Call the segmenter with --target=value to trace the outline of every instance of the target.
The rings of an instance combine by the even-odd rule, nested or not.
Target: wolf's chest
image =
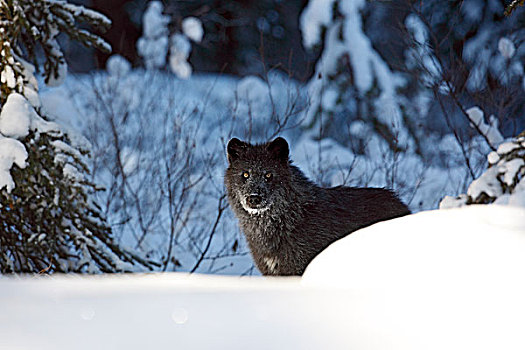
[[[276,257],[263,257],[263,262],[265,265],[270,274],[278,274],[278,270],[277,270],[279,263],[279,259]]]

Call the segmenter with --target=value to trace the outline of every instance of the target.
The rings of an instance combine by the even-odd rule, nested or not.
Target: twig
[[[475,175],[471,167],[469,158],[463,145],[463,143],[460,138],[456,130],[452,125],[450,119],[437,90],[438,89],[434,89],[433,92],[442,110],[447,124],[453,133],[456,140],[461,149],[464,158],[472,179],[474,179]]]
[[[194,273],[196,271],[200,264],[203,260],[211,245],[212,240],[217,228],[219,222],[225,209],[226,209],[226,206],[223,206],[223,202],[226,197],[226,194],[223,194],[219,199],[217,216],[214,224],[209,235],[207,243],[198,260],[190,272],[190,273]]]
[[[508,17],[509,16],[510,16],[515,9],[519,6],[524,6],[525,2],[525,0],[514,0],[507,6],[504,12],[504,15]]]

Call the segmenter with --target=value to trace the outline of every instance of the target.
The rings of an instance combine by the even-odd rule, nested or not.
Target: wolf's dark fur
[[[339,186],[332,188],[322,188],[307,179],[304,175],[289,159],[289,149],[286,140],[279,138],[267,144],[252,145],[233,138],[229,143],[227,149],[229,166],[226,171],[225,180],[229,201],[234,212],[246,237],[257,267],[264,275],[302,275],[309,262],[332,242],[358,229],[380,221],[409,214],[408,208],[389,190],[378,188],[356,188]]]

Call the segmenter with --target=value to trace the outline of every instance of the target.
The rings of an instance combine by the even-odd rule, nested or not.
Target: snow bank
[[[463,288],[490,288],[494,286],[508,290],[525,286],[525,282],[521,277],[525,269],[525,209],[494,205],[475,205],[454,209],[422,212],[404,217],[379,223],[358,231],[334,243],[313,260],[304,274],[303,282],[307,285],[364,288],[410,288],[417,287],[462,289]]]
[[[247,279],[205,276],[188,276],[180,274],[160,274],[156,275],[118,275],[98,277],[56,276],[49,278],[0,279],[0,303],[2,307],[0,334],[0,348],[4,349],[169,349],[173,348],[190,349],[274,349],[333,349],[348,336],[328,323],[319,323],[319,319],[332,319],[334,312],[327,307],[331,302],[321,299],[324,293],[319,291],[305,291],[296,280],[281,280]],[[304,333],[309,329],[316,332]]]
[[[519,349],[525,347],[525,339],[523,335],[525,304],[523,297],[525,282],[522,277],[525,270],[525,209],[492,205],[479,205],[447,210],[424,212],[377,224],[358,231],[334,243],[313,260],[304,274],[302,282],[305,287],[320,287],[348,291],[348,298],[356,298],[350,301],[334,300],[334,308],[339,308],[340,313],[350,313],[355,324],[344,325],[350,331],[357,323],[363,333],[351,341],[361,341],[360,346],[350,343],[346,348],[367,349]],[[353,309],[345,308],[352,303]]]
[[[524,349],[525,309],[523,270],[525,263],[525,210],[498,206],[472,206],[460,209],[425,212],[378,224],[356,232],[330,246],[313,261],[302,280],[291,278],[247,278],[176,274],[35,277],[0,278],[0,349],[162,349],[175,347],[185,349],[397,349],[401,350],[440,349]]]

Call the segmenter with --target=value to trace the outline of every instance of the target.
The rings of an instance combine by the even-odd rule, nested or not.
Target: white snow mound
[[[334,243],[317,256],[308,267],[303,277],[303,283],[309,285],[363,288],[403,288],[422,287],[439,288],[444,287],[457,289],[466,288],[489,288],[493,286],[509,289],[525,286],[525,282],[522,277],[525,272],[525,208],[491,205],[473,205],[460,208],[422,212],[393,220],[382,222],[360,230]]]
[[[473,205],[460,208],[424,212],[376,224],[353,233],[331,245],[310,263],[302,279],[303,286],[339,290],[352,300],[345,303],[334,298],[334,310],[339,313],[349,313],[352,320],[346,328],[349,332],[360,328],[360,333],[347,345],[346,349],[494,349],[521,349],[525,347],[523,332],[525,325],[525,282],[522,277],[525,271],[525,209],[498,205]]]
[[[162,349],[174,347],[197,349],[333,349],[408,350],[525,349],[525,308],[523,271],[525,264],[525,209],[505,206],[483,205],[455,209],[424,212],[380,223],[358,231],[330,246],[311,263],[302,279],[288,278],[246,278],[179,274],[119,275],[92,276],[0,277],[0,303],[1,307],[0,349]]]

